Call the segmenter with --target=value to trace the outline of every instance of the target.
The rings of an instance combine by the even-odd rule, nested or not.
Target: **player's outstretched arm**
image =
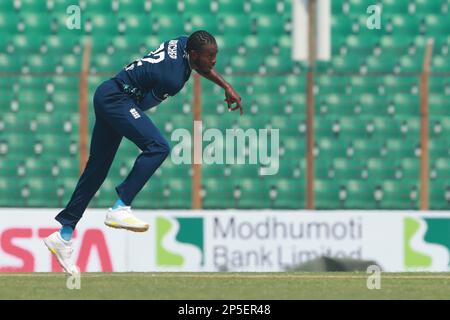
[[[204,73],[197,71],[199,74],[215,83],[221,87],[225,90],[225,101],[227,102],[229,110],[233,110],[240,109],[240,115],[243,115],[243,109],[241,103],[241,97],[229,83],[223,79],[223,78],[215,69],[211,69],[208,73]],[[231,106],[236,103],[235,107]]]

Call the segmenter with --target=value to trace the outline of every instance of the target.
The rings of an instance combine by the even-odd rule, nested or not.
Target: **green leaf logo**
[[[159,267],[182,267],[186,269],[193,268],[204,265],[204,245],[203,222],[203,218],[197,217],[156,217],[156,265]]]
[[[450,267],[450,219],[446,218],[418,218],[406,217],[404,220],[404,246],[405,250],[404,259],[404,264],[406,268],[415,269],[422,269],[432,271],[444,271]]]

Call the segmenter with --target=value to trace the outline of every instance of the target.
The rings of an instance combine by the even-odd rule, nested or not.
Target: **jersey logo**
[[[178,40],[170,40],[168,44],[168,51],[169,57],[173,59],[177,59],[177,44]]]
[[[135,119],[137,119],[141,117],[138,112],[137,112],[135,108],[131,108],[133,109],[130,109],[130,112]]]

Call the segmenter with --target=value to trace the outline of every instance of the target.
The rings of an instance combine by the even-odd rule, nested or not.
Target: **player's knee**
[[[171,149],[169,144],[168,142],[163,140],[164,141],[156,141],[151,144],[147,146],[148,151],[152,153],[156,153],[160,155],[161,157],[165,159],[170,153]]]
[[[168,141],[163,141],[160,145],[160,149],[162,154],[166,159],[168,155],[169,155],[171,150],[170,145],[166,142]]]

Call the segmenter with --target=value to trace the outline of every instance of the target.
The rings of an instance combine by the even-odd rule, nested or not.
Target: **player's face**
[[[204,73],[209,73],[216,63],[216,59],[218,50],[217,45],[213,44],[207,44],[209,45],[204,45],[201,50],[199,50],[195,56],[195,62],[196,68],[200,71]]]

